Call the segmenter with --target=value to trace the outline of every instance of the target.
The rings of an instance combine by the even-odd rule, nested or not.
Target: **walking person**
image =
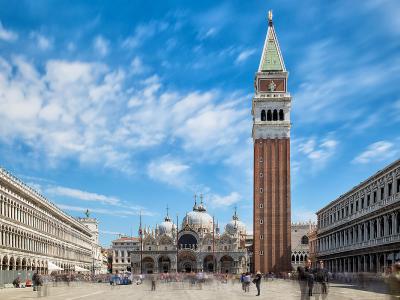
[[[244,291],[246,292],[249,292],[250,285],[251,279],[250,273],[248,271],[244,277],[245,289]]]
[[[256,274],[255,279],[254,277],[253,283],[255,283],[257,290],[257,295],[255,296],[260,296],[260,286],[262,278],[261,272],[259,270]]]
[[[315,299],[319,299],[320,294],[322,296],[322,300],[324,300],[327,298],[328,290],[327,292],[328,286],[328,271],[324,268],[324,264],[322,260],[321,260],[316,268],[313,273],[314,273],[315,282],[316,282],[318,287],[316,295],[315,294]]]
[[[151,278],[151,291],[155,291],[156,289],[156,279],[155,275],[152,275]]]

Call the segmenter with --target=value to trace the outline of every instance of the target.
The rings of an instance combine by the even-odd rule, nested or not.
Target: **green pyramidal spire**
[[[265,41],[261,59],[258,72],[266,71],[268,72],[271,71],[286,71],[283,60],[280,50],[279,45],[274,28],[272,20],[272,11],[269,11],[268,17],[269,23],[266,39]]]

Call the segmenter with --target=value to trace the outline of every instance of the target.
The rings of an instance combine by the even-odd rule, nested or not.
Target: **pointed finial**
[[[203,195],[201,192],[200,197],[200,201],[201,199],[200,203],[203,204]]]
[[[273,15],[272,10],[269,10],[268,13],[268,20],[271,25],[272,23]]]
[[[168,203],[166,209],[167,213],[167,217],[169,217],[169,210]]]

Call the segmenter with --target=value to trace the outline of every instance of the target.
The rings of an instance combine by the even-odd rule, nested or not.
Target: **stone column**
[[[380,217],[378,217],[377,220],[377,236],[378,238],[381,237],[381,226]]]
[[[389,233],[388,226],[389,228],[388,223],[388,216],[386,215],[382,218],[384,218],[384,236],[387,236]]]
[[[392,235],[396,235],[398,233],[397,230],[397,212],[393,212],[392,215]]]

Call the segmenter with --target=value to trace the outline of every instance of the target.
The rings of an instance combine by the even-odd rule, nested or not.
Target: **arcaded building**
[[[315,224],[311,222],[300,222],[291,224],[291,259],[292,267],[295,271],[298,266],[304,266],[306,261],[310,258],[310,244],[309,235],[311,231],[315,228]]]
[[[400,160],[397,160],[339,197],[317,212],[318,219],[317,240],[317,259],[325,261],[325,265],[333,272],[381,272],[400,259]]]
[[[291,201],[290,178],[290,120],[291,96],[287,89],[288,73],[285,66],[272,20],[272,12],[269,12],[267,34],[258,70],[255,77],[255,95],[252,102],[253,125],[252,134],[254,146],[253,230],[254,234],[254,247],[253,252],[254,270],[264,272],[286,272],[291,270]]]
[[[89,228],[74,218],[65,213],[39,193],[26,185],[20,180],[0,167],[0,260],[1,270],[31,271],[35,270],[41,273],[47,273],[56,266],[61,268],[65,271],[91,270],[94,262],[92,233]]]
[[[216,272],[238,274],[248,271],[248,258],[246,244],[246,229],[244,224],[240,220],[235,210],[232,219],[225,227],[225,231],[221,234],[218,224],[214,222],[213,217],[208,214],[205,206],[202,201],[197,205],[196,200],[193,209],[184,217],[180,229],[167,214],[163,222],[158,225],[155,229],[143,229],[142,246],[142,250],[135,248],[131,249],[131,259],[132,271],[135,273],[151,273],[182,272]]]

